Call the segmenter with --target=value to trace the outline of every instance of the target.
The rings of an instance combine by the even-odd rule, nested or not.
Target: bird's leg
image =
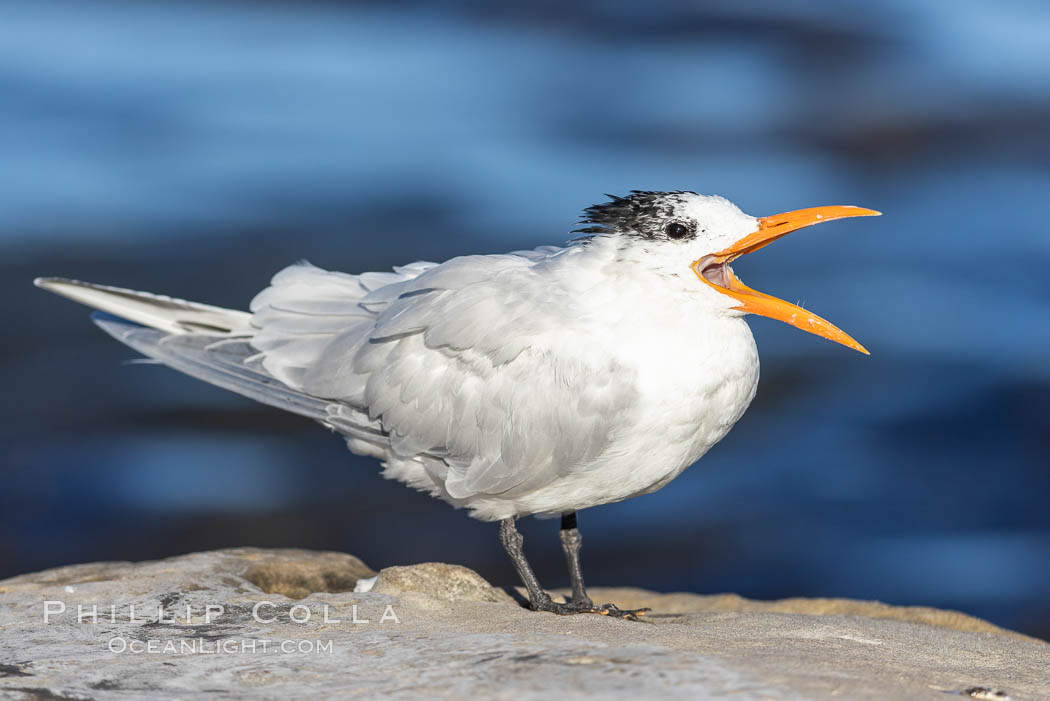
[[[612,604],[595,605],[587,593],[584,585],[579,555],[582,545],[582,537],[578,529],[576,512],[570,512],[562,516],[560,535],[563,551],[565,555],[569,573],[572,593],[572,599],[570,606],[579,612],[593,612],[633,620],[650,609],[622,610]]]
[[[637,615],[647,610],[624,611],[611,604],[595,606],[586,595],[582,588],[582,578],[579,574],[578,557],[574,558],[577,562],[576,567],[577,574],[573,576],[574,584],[573,602],[565,603],[554,602],[542,588],[537,578],[526,560],[523,549],[523,536],[516,530],[514,517],[500,520],[499,529],[500,541],[515,567],[529,594],[530,606],[534,611],[545,611],[563,615],[583,613],[595,613],[633,620],[637,620]],[[585,601],[580,601],[575,594],[575,582],[578,582]],[[577,533],[577,543],[574,553],[578,556],[579,542]]]
[[[507,518],[500,521],[499,526],[499,533],[500,541],[528,592],[531,609],[539,611],[554,611],[555,604],[541,586],[525,557],[523,549],[523,537],[516,528],[514,518]]]
[[[578,606],[594,608],[593,602],[586,592],[583,580],[579,554],[582,546],[582,537],[578,529],[576,511],[562,515],[560,538],[569,573],[572,592],[572,603]]]

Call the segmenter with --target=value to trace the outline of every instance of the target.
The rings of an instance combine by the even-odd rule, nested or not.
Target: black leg
[[[593,607],[593,602],[587,594],[585,589],[579,555],[582,544],[582,537],[578,529],[576,512],[571,512],[562,516],[560,535],[561,542],[569,573],[572,592],[572,603],[581,606]]]
[[[523,550],[523,536],[516,530],[514,517],[500,520],[499,527],[499,533],[500,541],[528,592],[531,607],[535,610],[552,610],[553,603],[549,595],[544,591],[526,559]]]
[[[565,615],[583,613],[595,613],[637,621],[637,615],[649,609],[641,609],[634,611],[623,611],[610,604],[595,606],[590,600],[583,589],[582,576],[579,572],[578,554],[579,548],[579,534],[576,530],[575,547],[571,562],[575,562],[575,572],[572,576],[574,593],[572,602],[566,603],[556,603],[542,588],[538,580],[528,563],[523,550],[523,538],[516,528],[514,518],[500,520],[499,529],[500,541],[511,560],[529,594],[530,606],[534,611],[545,611]],[[584,600],[576,595],[577,584]]]

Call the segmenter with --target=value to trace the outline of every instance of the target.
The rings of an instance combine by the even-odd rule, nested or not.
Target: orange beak
[[[842,218],[862,216],[877,216],[882,213],[873,210],[851,206],[826,206],[798,210],[759,219],[758,229],[724,250],[693,262],[691,267],[700,280],[740,302],[735,308],[745,312],[770,317],[844,345],[865,354],[869,354],[867,350],[851,337],[828,321],[798,306],[747,287],[734,274],[728,263],[739,257],[757,250],[789,233],[815,224]]]

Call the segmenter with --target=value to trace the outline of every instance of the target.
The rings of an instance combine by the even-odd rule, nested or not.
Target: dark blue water
[[[822,204],[857,204],[885,211],[883,218],[840,222],[791,237],[736,266],[752,286],[805,304],[849,331],[872,351],[870,359],[768,319],[752,321],[764,362],[758,398],[740,425],[696,467],[655,495],[581,514],[589,582],[754,596],[846,596],[958,608],[1034,634],[1050,635],[1050,92],[1050,6],[1035,1],[835,3],[781,3],[505,3],[485,8],[467,3],[6,3],[0,7],[0,280],[3,294],[0,576],[76,561],[156,557],[205,548],[249,544],[339,549],[358,554],[374,567],[425,560],[462,562],[500,584],[514,581],[490,527],[380,477],[374,461],[354,457],[322,429],[157,367],[122,364],[134,355],[93,328],[83,309],[29,287],[33,275],[64,275],[242,307],[278,268],[299,259],[350,271],[562,242],[584,206],[626,189],[686,189],[723,194],[757,215]],[[553,522],[525,523],[529,551],[547,584],[565,584]]]

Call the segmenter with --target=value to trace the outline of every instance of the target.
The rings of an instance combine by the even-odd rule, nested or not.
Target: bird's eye
[[[665,227],[664,230],[667,236],[672,239],[682,239],[687,237],[692,233],[688,226],[681,222],[669,222]]]

